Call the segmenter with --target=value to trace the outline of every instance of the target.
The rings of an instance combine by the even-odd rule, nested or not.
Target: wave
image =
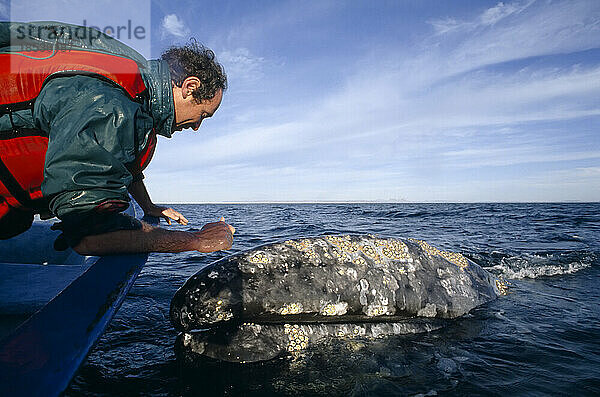
[[[587,268],[591,266],[596,259],[594,254],[569,253],[565,254],[553,254],[523,254],[515,256],[511,256],[501,257],[500,262],[490,266],[486,266],[485,269],[498,276],[508,279],[533,279],[541,277],[550,277],[559,275],[572,274]]]

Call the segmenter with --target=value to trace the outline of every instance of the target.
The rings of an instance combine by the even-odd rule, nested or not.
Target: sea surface
[[[314,396],[555,395],[600,395],[600,203],[546,204],[306,204],[172,205],[190,219],[190,225],[173,227],[180,230],[199,229],[204,223],[217,220],[222,216],[237,228],[233,250],[208,255],[193,252],[177,254],[152,254],[115,318],[66,391],[66,396],[164,396],[307,395]],[[466,316],[450,321],[446,327],[430,333],[370,340],[334,340],[295,359],[285,358],[257,365],[220,365],[189,369],[177,362],[173,347],[177,333],[169,322],[169,304],[174,293],[187,279],[203,267],[224,256],[268,243],[309,235],[363,233],[422,239],[441,249],[459,252],[510,282],[509,294],[474,310]]]

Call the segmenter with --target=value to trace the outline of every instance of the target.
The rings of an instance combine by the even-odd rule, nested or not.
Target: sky
[[[228,74],[229,86],[219,111],[196,132],[189,130],[176,133],[172,139],[159,139],[156,155],[145,174],[147,188],[156,203],[208,202],[341,201],[452,202],[594,201],[600,200],[600,0],[449,1],[410,0],[380,1],[150,1],[132,4],[132,0],[109,1],[98,11],[90,12],[89,21],[101,14],[106,20],[128,17],[146,24],[150,33],[142,48],[145,56],[156,58],[170,45],[185,44],[191,36],[213,49]],[[17,9],[22,0],[0,3],[0,16],[6,18]],[[77,22],[82,16],[67,5],[60,11],[68,22]]]

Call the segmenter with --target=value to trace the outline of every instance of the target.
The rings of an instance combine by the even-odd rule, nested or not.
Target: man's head
[[[221,65],[216,62],[214,52],[193,40],[188,44],[181,47],[172,47],[163,53],[161,58],[169,64],[171,75],[175,108],[175,118],[173,130],[178,131],[187,128],[198,129],[203,119],[211,117],[220,105],[222,98],[223,92],[227,87],[227,78]]]

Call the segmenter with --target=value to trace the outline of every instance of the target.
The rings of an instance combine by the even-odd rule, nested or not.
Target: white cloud
[[[600,151],[582,151],[562,153],[555,153],[555,146],[539,144],[534,146],[512,145],[510,147],[494,148],[466,149],[446,152],[442,154],[449,160],[444,163],[447,166],[452,166],[464,168],[469,168],[487,166],[503,166],[547,162],[564,162],[568,161],[600,159]]]
[[[487,65],[538,56],[566,53],[585,50],[599,47],[597,38],[600,33],[600,3],[584,1],[576,2],[563,2],[548,3],[546,7],[531,7],[514,18],[506,18],[502,22],[490,26],[485,30],[474,32],[463,39],[461,43],[450,51],[450,60],[445,66],[457,72],[468,70]]]
[[[186,25],[181,18],[180,18],[175,14],[167,14],[162,20],[161,26],[162,26],[163,35],[172,35],[179,38],[187,38],[190,34],[190,29]]]
[[[265,63],[265,58],[251,54],[250,50],[246,48],[237,48],[233,50],[226,50],[219,52],[218,58],[225,68],[229,78],[235,82],[235,80],[243,82],[253,82],[263,78],[263,67]]]
[[[424,156],[434,153],[439,156],[448,139],[456,143],[490,129],[512,131],[507,126],[529,122],[565,120],[600,115],[597,99],[600,95],[600,68],[584,69],[567,69],[561,70],[537,71],[512,75],[480,74],[446,84],[417,95],[398,96],[404,84],[401,73],[369,73],[380,78],[368,80],[359,73],[350,80],[344,89],[326,96],[307,113],[301,105],[280,114],[269,125],[267,116],[256,125],[248,125],[230,133],[194,141],[194,136],[182,146],[165,149],[165,164],[156,163],[160,169],[176,157],[181,168],[225,164],[234,161],[263,161],[288,152],[297,164],[312,160],[308,154],[328,156],[333,160],[358,162],[365,164]],[[599,152],[582,152],[560,155],[549,153],[550,147],[545,147],[536,141],[535,145],[524,147],[503,146],[489,152],[449,150],[445,152],[444,163],[472,167],[483,165],[501,166],[531,162],[577,160],[595,158]]]
[[[508,3],[500,2],[495,6],[485,10],[472,20],[461,21],[451,17],[431,20],[427,22],[434,27],[436,34],[441,35],[475,30],[479,28],[492,26],[504,19],[512,15],[521,13],[536,1],[530,0],[529,1]]]
[[[283,151],[292,151],[304,146],[300,140],[302,134],[297,132],[303,131],[305,127],[299,122],[295,122],[244,128],[226,135],[215,136],[207,139],[199,139],[194,135],[182,135],[174,139],[185,141],[185,144],[175,145],[165,145],[164,150],[161,146],[161,157],[151,163],[158,169],[168,169],[170,161],[177,157],[179,169],[194,168],[200,165],[221,165],[228,164],[232,161],[244,161],[259,158]]]
[[[532,1],[521,3],[500,4],[487,10],[470,20],[458,21],[451,17],[430,21],[437,34],[425,39],[418,49],[418,56],[407,62],[411,74],[418,80],[423,73],[426,77],[437,75],[439,79],[494,64],[532,57],[567,53],[591,49],[599,46],[597,38],[600,34],[600,2],[593,0],[559,1],[545,3]]]
[[[453,18],[447,17],[448,18],[430,20],[428,23],[433,26],[434,29],[437,34],[445,34],[454,31],[458,30],[462,27],[465,27],[465,24]]]
[[[383,193],[386,198],[398,199],[405,198],[397,193],[397,189],[391,181],[400,179],[401,175],[396,170],[368,169],[358,169],[350,170],[340,165],[329,164],[326,172],[322,172],[322,164],[309,164],[273,167],[267,161],[259,164],[244,163],[221,165],[174,172],[157,171],[152,173],[149,180],[152,184],[163,187],[165,192],[181,190],[179,181],[186,180],[186,189],[177,197],[178,202],[194,201],[194,197],[201,197],[201,201],[239,201],[242,196],[244,201],[268,201],[343,200],[349,196],[360,200],[373,200]],[[168,196],[153,195],[156,201],[169,201]],[[233,184],[227,184],[225,196],[223,193],[223,181],[237,181]],[[239,175],[244,175],[240,180]]]
[[[417,54],[407,53],[405,58],[395,62],[389,62],[394,56],[375,62],[364,62],[355,74],[347,77],[344,86],[336,91],[327,92],[307,109],[304,103],[286,111],[281,110],[275,118],[273,127],[281,123],[297,125],[305,130],[287,133],[305,137],[308,142],[350,140],[365,134],[388,136],[399,131],[414,131],[420,134],[435,130],[483,125],[506,124],[540,120],[559,120],[598,114],[597,97],[600,90],[600,69],[581,70],[565,68],[561,70],[523,70],[511,73],[471,73],[453,82],[449,77],[495,63],[530,57],[545,52],[550,53],[576,51],[587,48],[595,42],[591,31],[600,27],[600,14],[590,13],[590,8],[598,7],[587,1],[566,4],[561,2],[532,7],[533,1],[514,3],[498,3],[463,24],[486,26],[484,34],[464,31],[460,38],[432,37],[424,41],[437,40],[439,44],[430,50],[419,46]],[[264,64],[264,58],[254,56],[246,47],[224,52],[220,56],[232,74],[250,78],[259,74]],[[447,18],[446,25],[450,26],[458,24],[453,18]],[[549,38],[566,36],[559,44]],[[498,45],[504,46],[504,50],[496,51]],[[512,18],[527,12],[522,18]]]
[[[454,128],[481,125],[510,124],[544,120],[563,120],[600,114],[600,109],[597,99],[600,94],[600,67],[587,70],[540,70],[514,75],[486,73],[466,77],[429,90],[426,94],[405,103],[408,120],[413,126],[440,128]]]
[[[503,2],[498,3],[495,7],[490,8],[484,11],[479,18],[480,24],[484,26],[494,25],[501,20],[515,13],[519,13],[533,3],[533,1],[528,1],[530,2],[522,4],[516,3],[512,3],[506,4]]]

